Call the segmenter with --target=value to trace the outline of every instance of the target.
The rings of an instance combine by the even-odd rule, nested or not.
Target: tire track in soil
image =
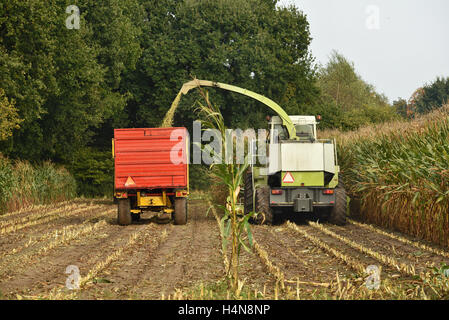
[[[44,205],[40,205],[34,206],[11,212],[7,212],[3,214],[0,215],[0,224],[8,220],[14,219],[18,217],[22,218],[42,211],[48,210],[52,210],[60,208],[66,206],[68,206],[74,203],[74,200],[70,201],[66,201],[55,203],[48,204]]]
[[[139,276],[131,275],[137,266],[130,263],[120,276],[125,278],[131,276],[136,284],[128,293],[129,297],[135,299],[161,299],[162,295],[172,295],[176,289],[184,289],[192,287],[201,281],[205,283],[221,279],[223,275],[223,264],[220,250],[219,231],[213,216],[206,217],[207,206],[206,202],[199,200],[191,200],[188,207],[189,215],[187,224],[183,226],[173,226],[166,239],[144,260],[145,256],[129,258],[148,262],[142,266]]]
[[[398,280],[414,280],[409,270],[400,269],[404,267],[404,266],[410,269],[410,265],[404,265],[394,264],[395,260],[389,263],[382,261],[382,257],[377,256],[373,256],[366,252],[361,251],[360,248],[355,248],[339,239],[334,235],[330,235],[319,229],[322,228],[331,232],[330,227],[334,227],[334,225],[324,224],[315,224],[315,227],[312,223],[305,227],[309,232],[315,236],[317,236],[321,239],[326,239],[324,241],[343,252],[353,257],[354,257],[366,266],[370,265],[381,266],[383,278],[387,275],[388,278],[394,278]],[[350,241],[354,244],[360,246],[365,250],[369,250],[377,254],[383,255],[385,259],[393,259],[390,254],[385,255],[375,250],[370,246],[366,246],[345,235],[343,237]],[[338,227],[343,229],[346,227]],[[334,233],[338,235],[340,234]]]
[[[144,219],[139,223],[124,227],[116,225],[114,213],[103,216],[104,212],[116,207],[109,201],[79,201],[86,210],[82,211],[72,203],[60,206],[70,208],[64,215],[48,222],[27,227],[24,231],[2,235],[0,242],[0,251],[5,252],[28,242],[30,238],[44,240],[40,243],[30,245],[20,253],[32,255],[33,250],[38,250],[54,239],[51,234],[68,226],[72,228],[105,219],[108,224],[96,232],[56,247],[42,255],[35,257],[23,265],[16,259],[17,268],[11,265],[10,277],[1,279],[0,290],[3,295],[15,298],[16,293],[33,296],[47,294],[54,288],[64,288],[66,279],[65,268],[69,265],[78,265],[83,277],[97,264],[122,247],[126,246],[129,236],[136,232],[141,232],[137,244],[125,248],[122,255],[96,276],[108,279],[112,283],[90,283],[80,291],[78,296],[83,299],[107,298],[118,299],[156,299],[173,294],[175,290],[192,288],[201,282],[206,283],[223,279],[224,269],[221,252],[221,241],[217,224],[213,216],[206,217],[207,203],[201,200],[190,200],[189,205],[189,220],[186,226],[158,225]],[[337,271],[341,279],[363,281],[363,275],[298,232],[286,226],[260,226],[252,225],[252,229],[257,242],[268,254],[270,260],[285,274],[286,285],[296,289],[296,278],[303,282],[329,283],[335,280]],[[322,226],[332,232],[405,264],[415,266],[417,273],[428,270],[425,263],[448,263],[448,258],[421,249],[395,239],[351,223],[343,227],[326,224]],[[406,280],[411,278],[396,269],[328,234],[316,227],[308,225],[296,225],[302,230],[364,265],[382,265],[382,278],[391,277],[400,280]],[[245,288],[266,293],[266,297],[273,298],[276,280],[265,268],[258,256],[243,250],[240,257],[240,279],[245,281]],[[300,282],[301,298],[313,297],[313,291],[328,289]],[[33,211],[28,215],[39,214],[43,212]],[[55,207],[46,207],[51,212]]]
[[[107,230],[103,230],[102,234],[96,234],[91,237],[87,237],[80,239],[69,245],[56,249],[49,254],[38,258],[33,263],[26,266],[8,280],[0,282],[0,291],[5,295],[18,293],[32,296],[47,293],[53,288],[64,287],[67,276],[65,273],[66,267],[70,265],[75,265],[79,267],[81,276],[85,276],[94,265],[126,243],[130,234],[145,228],[145,225],[135,225],[124,227],[114,224],[109,224]]]
[[[429,242],[425,240],[421,240],[414,237],[391,230],[386,229],[382,227],[360,222],[353,220],[349,220],[350,223],[375,233],[378,233],[385,236],[389,239],[395,239],[411,247],[416,248],[415,250],[420,250],[431,253],[437,256],[444,257],[449,259],[449,253],[448,249]]]
[[[429,271],[431,264],[438,266],[442,263],[449,264],[449,259],[433,253],[423,250],[422,250],[393,238],[372,231],[350,223],[344,227],[340,227],[331,225],[325,225],[328,229],[340,235],[348,237],[352,240],[372,249],[378,252],[392,257],[401,263],[414,266],[417,273]]]

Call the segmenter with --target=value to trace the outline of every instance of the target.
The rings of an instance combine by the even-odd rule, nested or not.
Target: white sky
[[[307,15],[313,40],[310,48],[318,63],[325,64],[332,50],[336,50],[350,60],[354,62],[356,70],[368,83],[374,85],[379,92],[385,93],[391,102],[399,97],[408,99],[416,89],[432,81],[438,76],[449,77],[449,0],[284,0],[280,0],[281,5],[294,4]],[[375,29],[377,24],[379,28]]]

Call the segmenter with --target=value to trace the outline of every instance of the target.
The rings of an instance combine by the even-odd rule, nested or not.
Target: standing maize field
[[[343,178],[351,193],[354,202],[360,199],[361,205],[360,217],[365,221],[396,230],[445,246],[449,246],[449,172],[448,168],[449,158],[449,105],[439,110],[411,121],[401,121],[366,127],[354,132],[342,133],[335,131],[321,132],[325,136],[337,136]]]

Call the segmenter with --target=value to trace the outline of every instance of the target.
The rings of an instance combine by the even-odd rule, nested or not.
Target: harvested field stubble
[[[289,222],[279,226],[252,226],[254,240],[252,253],[244,252],[241,260],[238,295],[228,288],[225,274],[229,264],[229,253],[224,252],[220,236],[220,213],[214,209],[206,216],[210,203],[208,199],[191,200],[189,207],[189,222],[186,226],[160,225],[144,215],[140,222],[124,227],[116,224],[116,207],[104,201],[77,201],[25,212],[23,217],[16,213],[1,221],[4,231],[17,224],[17,232],[5,232],[0,243],[0,290],[2,298],[19,299],[265,299],[444,299],[449,297],[449,284],[443,267],[434,269],[426,261],[445,262],[448,255],[444,249],[426,244],[419,240],[353,221],[344,227],[313,223],[300,225]],[[66,289],[66,268],[71,264],[80,269],[80,290]],[[366,285],[369,274],[365,271],[370,264],[379,267],[380,285],[378,290],[369,289]]]

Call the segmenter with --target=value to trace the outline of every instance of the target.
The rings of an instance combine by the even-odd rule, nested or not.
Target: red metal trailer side
[[[186,159],[187,153],[187,130],[184,128],[153,128],[149,129],[114,129],[115,155],[115,187],[118,191],[120,189],[165,188],[186,188],[188,184],[188,167]],[[178,155],[180,160],[185,163],[173,163],[172,158],[174,154]],[[125,185],[129,177],[133,180],[134,184]]]

